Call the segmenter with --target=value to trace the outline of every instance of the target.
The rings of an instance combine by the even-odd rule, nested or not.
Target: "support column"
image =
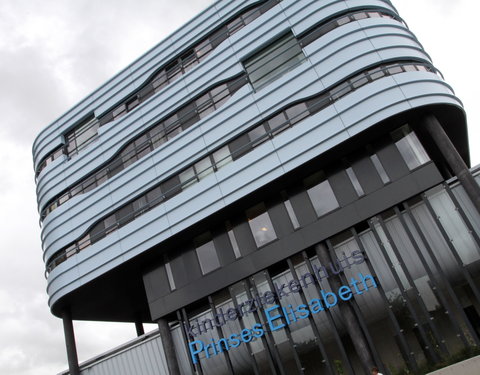
[[[422,123],[423,127],[441,152],[448,165],[464,188],[467,194],[479,213],[480,213],[480,187],[470,172],[467,166],[461,157],[438,120],[434,115],[430,114],[424,117]]]
[[[340,301],[338,305],[343,321],[347,329],[349,335],[353,343],[356,352],[363,366],[365,371],[370,372],[370,370],[375,364],[371,351],[366,338],[362,330],[352,307],[349,303]],[[328,268],[329,263],[335,264],[331,256],[327,247],[322,243],[315,245],[316,253],[321,264]],[[339,275],[332,274],[334,273],[330,271],[328,281],[333,290],[337,290],[344,285]]]
[[[71,317],[71,314],[69,310],[65,310],[62,316],[64,331],[66,347],[67,355],[69,370],[70,375],[80,375],[80,371],[78,363],[78,359],[75,340],[73,325]]]
[[[162,343],[166,359],[169,372],[169,375],[180,375],[180,372],[175,350],[173,339],[171,333],[170,328],[166,319],[161,319],[157,321],[157,322]]]
[[[137,335],[137,337],[144,335],[145,333],[144,329],[143,324],[140,320],[136,320],[135,322],[135,326]]]

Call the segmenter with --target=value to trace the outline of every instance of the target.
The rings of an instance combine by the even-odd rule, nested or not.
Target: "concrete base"
[[[428,375],[455,375],[459,374],[466,375],[476,375],[480,374],[480,356],[477,356],[444,368],[427,374]]]

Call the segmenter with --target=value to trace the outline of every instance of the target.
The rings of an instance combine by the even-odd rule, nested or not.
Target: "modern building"
[[[365,374],[375,365],[385,374],[424,373],[433,368],[476,353],[480,342],[480,215],[479,170],[470,170],[466,119],[461,102],[388,0],[219,0],[39,133],[33,151],[50,310],[64,322],[70,374],[211,374]],[[140,337],[131,342],[79,366],[71,320],[134,322]],[[159,330],[144,335],[142,323],[158,323]]]

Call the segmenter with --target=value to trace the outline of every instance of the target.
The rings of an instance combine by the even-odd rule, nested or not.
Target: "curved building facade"
[[[470,171],[466,119],[461,103],[389,0],[299,0],[233,1],[219,0],[43,130],[34,141],[33,152],[49,303],[52,313],[64,319],[71,374],[88,373],[77,365],[71,319],[134,322],[142,335],[142,322],[158,322],[162,364],[149,370],[124,370],[129,374],[364,374],[374,365],[387,374],[422,373],[463,353],[473,353],[480,343],[478,273],[480,222],[478,184]]]

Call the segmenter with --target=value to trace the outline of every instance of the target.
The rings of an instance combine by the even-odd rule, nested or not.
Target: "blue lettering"
[[[265,310],[266,318],[267,316],[267,321],[270,327],[270,329],[272,332],[282,328],[286,326],[284,325],[286,324],[282,323],[276,326],[273,324],[272,324],[275,320],[280,319],[283,317],[281,314],[273,315],[275,316],[270,315],[270,312],[279,308],[278,304],[273,306]]]
[[[229,336],[230,346],[231,347],[235,348],[239,346],[241,343],[241,341],[237,338],[238,336],[237,334],[233,334]]]
[[[320,299],[314,298],[309,303],[311,312],[314,314],[321,312],[319,311],[324,311],[324,309],[323,307]]]
[[[343,301],[347,301],[352,298],[352,294],[353,296],[351,289],[347,286],[341,286],[338,291],[338,295]]]
[[[264,331],[261,324],[257,323],[252,328],[253,336],[256,338],[258,338],[264,335]]]
[[[203,351],[204,347],[204,346],[203,342],[199,340],[195,340],[195,341],[189,343],[189,347],[191,355],[192,361],[194,364],[198,363],[198,359],[197,354]],[[196,345],[199,345],[199,349],[197,349]]]
[[[249,329],[243,329],[241,332],[241,337],[243,342],[249,342],[253,339],[251,330]]]
[[[307,305],[303,304],[297,306],[296,311],[297,312],[301,315],[298,316],[299,319],[303,319],[307,318],[310,314],[310,310],[309,310]]]
[[[332,307],[336,305],[338,301],[337,295],[331,292],[326,292],[323,290],[321,290],[322,297],[324,301],[326,309]],[[328,300],[329,296],[333,298],[333,302],[330,303]]]

